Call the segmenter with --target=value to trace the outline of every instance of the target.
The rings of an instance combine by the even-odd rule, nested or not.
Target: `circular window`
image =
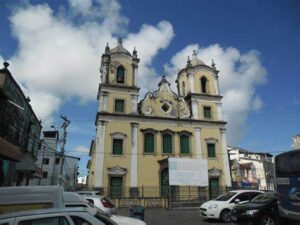
[[[169,111],[170,107],[170,105],[166,103],[164,103],[161,107],[161,109],[165,112]]]

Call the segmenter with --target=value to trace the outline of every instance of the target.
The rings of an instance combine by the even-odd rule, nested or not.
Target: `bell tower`
[[[137,105],[139,89],[137,86],[138,68],[139,60],[135,47],[132,54],[126,49],[123,46],[122,40],[119,38],[117,46],[111,49],[108,44],[105,48],[105,51],[101,59],[100,74],[101,82],[99,86],[98,97],[99,105],[98,112],[120,113],[133,114],[137,114]]]
[[[192,113],[192,118],[198,120],[218,121],[222,121],[221,102],[222,97],[219,92],[218,77],[219,72],[216,68],[215,64],[213,61],[211,66],[206,65],[203,61],[198,58],[195,50],[194,49],[191,60],[188,56],[186,67],[179,71],[177,81],[177,86],[179,95],[185,98],[189,103],[191,107]]]

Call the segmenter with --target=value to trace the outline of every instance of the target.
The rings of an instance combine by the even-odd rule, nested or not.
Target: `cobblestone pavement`
[[[200,217],[199,212],[198,210],[189,210],[185,209],[181,210],[169,210],[156,208],[154,209],[146,209],[145,212],[145,222],[149,225],[223,225],[221,224],[228,225],[234,225],[231,223],[223,223],[219,221],[213,220],[204,220]],[[120,208],[122,209],[118,209],[117,214],[125,216],[129,216],[130,213],[128,208]]]

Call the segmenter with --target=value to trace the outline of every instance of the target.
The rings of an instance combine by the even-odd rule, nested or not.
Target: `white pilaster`
[[[138,72],[138,66],[137,65],[133,65],[133,86],[136,86],[137,82]]]
[[[96,150],[95,153],[95,162],[94,181],[94,187],[99,188],[100,188],[103,186],[103,182],[104,162],[104,156],[105,148],[104,150],[105,142],[105,135],[106,121],[100,121],[100,123],[97,128]]]
[[[136,95],[131,95],[132,105],[132,112],[133,114],[137,114],[137,110],[138,96]]]
[[[188,76],[187,74],[190,88],[190,92],[192,93],[196,92],[194,90],[194,78],[192,73],[188,73]]]
[[[101,95],[101,109],[102,107],[101,111],[107,111],[107,107],[108,103],[107,104],[108,98],[108,93],[106,92],[102,92]]]
[[[220,102],[218,103],[216,103],[217,108],[218,120],[222,121],[223,120],[222,111],[222,103]]]
[[[223,160],[224,166],[224,170],[225,182],[227,187],[231,187],[232,186],[230,172],[229,162],[227,148],[226,131],[226,129],[224,128],[220,128],[221,141],[222,145]]]
[[[219,89],[218,79],[216,76],[214,80],[215,85],[216,95],[219,95],[220,94]]]
[[[138,171],[137,164],[137,140],[138,128],[138,124],[136,123],[131,123],[131,160],[130,177],[130,187],[137,187],[138,180],[137,179],[137,169]]]
[[[192,100],[192,111],[193,117],[194,119],[198,119],[199,118],[198,109],[198,104],[197,100]]]
[[[202,155],[201,140],[201,128],[194,128],[195,134],[196,152],[196,158],[198,159],[202,159]]]
[[[102,69],[101,67],[102,73],[101,79],[102,83],[107,83],[107,79],[106,81],[107,77],[107,65],[105,64],[103,64]]]

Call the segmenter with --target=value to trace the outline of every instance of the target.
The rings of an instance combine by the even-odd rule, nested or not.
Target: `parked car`
[[[88,201],[93,204],[97,207],[101,209],[103,211],[108,214],[111,214],[116,211],[116,208],[113,202],[108,198],[104,196],[90,195],[83,195],[84,198]]]
[[[244,204],[240,204],[234,207],[231,214],[231,221],[232,221],[238,224],[242,224],[265,225],[275,225],[278,220],[278,196],[276,192],[267,192],[262,194],[261,194],[256,197],[249,202]]]
[[[88,195],[97,196],[101,195],[99,191],[77,191],[76,193],[80,194],[81,195]]]
[[[73,225],[118,225],[112,220],[103,214],[99,214],[96,210],[84,208],[50,208],[48,209],[30,210],[4,214],[0,215],[0,224],[11,225],[36,225],[34,224],[43,225],[60,225],[64,224]]]
[[[13,212],[34,209],[56,208],[60,208],[64,207],[63,202],[63,189],[59,186],[20,186],[16,187],[0,187],[0,214],[4,214],[9,212]]]
[[[84,196],[82,196],[74,192],[65,192],[63,193],[64,197],[64,201],[65,207],[79,207],[94,208],[96,207],[99,213],[105,215],[106,215],[103,211],[90,202],[85,199]],[[146,223],[138,219],[117,215],[108,215],[110,219],[117,223],[119,225],[146,225]]]
[[[200,206],[200,215],[205,218],[218,219],[220,219],[225,222],[229,222],[230,220],[230,214],[235,205],[241,203],[245,203],[264,192],[257,190],[233,190],[235,191],[230,191],[218,197],[214,200],[211,200],[204,203]]]

